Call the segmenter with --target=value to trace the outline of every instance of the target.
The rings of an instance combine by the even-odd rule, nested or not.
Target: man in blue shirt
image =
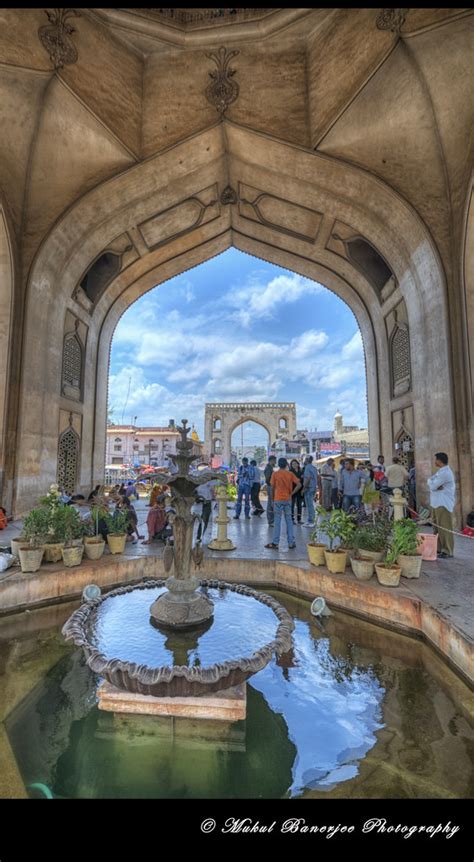
[[[238,496],[235,511],[234,519],[239,519],[242,507],[242,499],[244,496],[244,509],[246,518],[250,518],[250,502],[252,479],[251,468],[249,467],[248,458],[244,457],[242,460],[242,464],[238,470],[237,482],[238,486]]]
[[[307,515],[307,522],[303,525],[306,527],[314,527],[315,512],[314,503],[314,497],[316,492],[318,475],[316,469],[313,465],[313,456],[306,456],[303,476],[303,491]]]
[[[362,493],[365,482],[365,478],[362,472],[354,469],[354,459],[346,459],[344,468],[340,475],[339,484],[339,492],[342,497],[342,508],[347,513],[352,505],[356,509],[360,508]]]

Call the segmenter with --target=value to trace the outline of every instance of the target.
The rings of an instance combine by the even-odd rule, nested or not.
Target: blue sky
[[[171,418],[180,421],[183,417],[195,424],[201,438],[204,430],[204,403],[210,401],[296,401],[298,428],[325,430],[333,427],[333,415],[339,408],[345,423],[367,427],[366,383],[362,343],[356,319],[348,307],[334,294],[316,282],[230,248],[217,257],[149,291],[126,311],[118,323],[112,342],[109,382],[109,406],[113,408],[113,421],[127,423],[136,415],[138,425],[166,425]],[[246,444],[265,442],[266,433],[254,426],[244,431]]]

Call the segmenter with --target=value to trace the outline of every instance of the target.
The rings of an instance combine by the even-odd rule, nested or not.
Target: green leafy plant
[[[49,511],[44,507],[39,507],[32,510],[26,517],[23,524],[22,535],[32,548],[36,548],[41,547],[44,543],[49,541],[48,531],[49,529]]]
[[[129,524],[129,515],[128,511],[124,511],[116,508],[113,513],[106,512],[102,515],[105,522],[108,534],[118,536],[126,535]]]
[[[84,523],[83,521],[83,528],[84,534],[91,537],[94,536],[99,537],[99,520],[105,517],[108,512],[108,508],[104,502],[100,502],[97,504],[90,507],[90,515]]]
[[[418,547],[422,542],[422,538],[419,536],[416,522],[409,518],[405,518],[394,522],[392,532],[393,541],[396,543],[399,549],[398,553],[403,555],[412,556],[416,556]]]
[[[310,544],[325,544],[322,540],[326,533],[326,526],[330,516],[329,512],[322,506],[318,505],[316,508],[316,522],[314,530],[312,530],[309,537],[310,539]]]
[[[375,552],[380,552],[385,549],[387,542],[387,537],[375,527],[369,525],[364,527],[360,527],[356,529],[354,537],[354,544],[357,550],[363,550]]]
[[[75,510],[73,506],[63,505],[57,508],[54,518],[54,524],[55,534],[58,540],[64,542],[66,547],[70,547],[73,541],[81,538],[84,532],[82,522],[79,513]]]
[[[331,512],[324,525],[324,531],[328,538],[329,542],[329,551],[333,553],[335,540],[338,539],[347,546],[351,541],[355,531],[355,525],[353,517],[342,510],[336,509]]]

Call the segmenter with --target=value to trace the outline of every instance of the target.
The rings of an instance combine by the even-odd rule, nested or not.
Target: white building
[[[107,427],[106,458],[106,464],[110,466],[123,464],[132,466],[136,463],[142,465],[169,466],[169,455],[177,454],[176,443],[180,440],[180,435],[171,419],[168,427],[139,427],[131,425],[111,425]],[[199,441],[197,434],[193,431],[191,438],[194,444],[193,454],[201,455],[202,445]]]

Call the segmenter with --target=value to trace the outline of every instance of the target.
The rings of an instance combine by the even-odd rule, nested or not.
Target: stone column
[[[218,527],[218,532],[217,537],[210,542],[207,547],[212,550],[234,550],[236,547],[227,536],[227,525],[230,520],[227,514],[227,505],[228,497],[226,488],[222,485],[216,490],[216,497],[218,501],[218,516],[216,520]]]

